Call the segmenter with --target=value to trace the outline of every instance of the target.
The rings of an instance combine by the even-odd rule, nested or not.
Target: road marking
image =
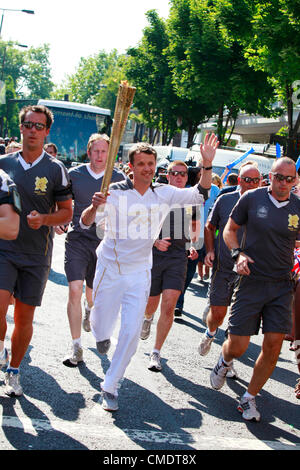
[[[120,439],[129,439],[133,444],[135,441],[140,448],[139,442],[144,442],[158,444],[166,443],[173,446],[180,445],[185,445],[192,449],[198,450],[203,449],[209,450],[212,449],[249,450],[300,450],[300,444],[290,443],[285,443],[274,441],[263,441],[256,439],[221,437],[209,437],[201,435],[200,431],[196,430],[179,433],[132,429],[121,429],[111,425],[108,433],[108,426],[73,423],[61,420],[51,420],[31,419],[27,417],[18,417],[4,416],[0,414],[0,418],[2,422],[2,428],[10,428],[21,429],[25,432],[37,436],[39,431],[57,432],[61,432],[67,435],[80,436],[91,438],[98,437],[102,439],[101,443],[102,449],[104,444],[104,436],[108,434],[110,443],[113,438],[120,444]]]

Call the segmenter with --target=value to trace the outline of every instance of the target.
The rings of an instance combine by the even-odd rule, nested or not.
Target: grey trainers
[[[16,396],[20,396],[24,393],[20,384],[20,375],[21,374],[8,371],[8,372],[5,373],[5,394],[12,397]]]
[[[2,369],[2,368],[7,366],[9,362],[9,356],[8,352],[6,348],[5,347],[0,357],[0,369]]]
[[[252,399],[242,397],[239,404],[237,408],[240,413],[241,411],[243,419],[250,421],[254,421],[259,422],[260,420],[260,414],[257,409],[256,406],[255,398],[250,398]]]
[[[162,370],[162,368],[160,358],[160,354],[156,352],[152,352],[150,355],[150,361],[148,367],[149,370],[155,371],[157,372]]]
[[[85,298],[85,304],[84,302],[85,307],[85,311],[83,319],[82,324],[84,331],[89,332],[91,331],[90,320],[90,308],[89,310],[88,305]]]
[[[96,346],[99,353],[104,355],[105,353],[106,355],[109,350],[111,345],[111,343],[110,339],[106,339],[108,340],[99,341],[101,342],[96,342]]]
[[[79,345],[75,344],[76,345],[72,345],[71,351],[69,355],[65,357],[64,361],[63,359],[63,364],[68,367],[77,367],[79,363],[83,361],[83,350]]]
[[[203,356],[207,355],[211,348],[212,342],[213,342],[215,338],[217,333],[213,336],[209,335],[207,331],[207,329],[198,347],[198,351],[201,356]]]
[[[101,392],[102,402],[102,408],[107,411],[116,411],[119,409],[118,405],[118,401],[116,396],[110,393],[103,391]]]
[[[153,321],[153,317],[149,320],[146,318],[144,318],[144,319],[141,332],[140,337],[142,340],[146,340],[149,337],[152,323]]]
[[[222,355],[221,355],[217,364],[212,371],[210,375],[210,382],[212,387],[216,390],[220,390],[223,386],[225,382],[226,376],[229,370],[230,370],[230,366],[226,366],[223,361],[222,359]]]

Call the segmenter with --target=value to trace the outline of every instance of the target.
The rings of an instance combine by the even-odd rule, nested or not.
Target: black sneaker
[[[182,317],[182,309],[178,308],[175,308],[174,313],[174,317]]]

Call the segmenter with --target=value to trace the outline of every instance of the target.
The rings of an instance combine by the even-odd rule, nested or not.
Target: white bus
[[[50,109],[54,116],[54,122],[47,138],[47,142],[52,142],[58,147],[58,157],[67,163],[72,161],[79,162],[86,160],[87,145],[90,135],[97,132],[110,134],[110,130],[112,122],[110,110],[94,106],[66,101],[44,100],[42,99],[38,101],[38,105],[43,105]]]

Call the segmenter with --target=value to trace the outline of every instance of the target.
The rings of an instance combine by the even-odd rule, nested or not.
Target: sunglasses
[[[287,176],[277,173],[271,173],[276,179],[276,180],[281,182],[285,180],[287,183],[291,183],[295,181],[296,177],[297,176]]]
[[[23,126],[28,129],[32,129],[34,126],[36,130],[40,131],[46,128],[46,126],[45,124],[36,122],[36,123],[30,121],[26,121],[22,123]]]
[[[169,175],[176,176],[178,176],[179,175],[183,177],[187,176],[187,172],[185,171],[169,171]]]
[[[256,177],[257,178],[245,177],[241,177],[241,179],[242,179],[247,183],[249,183],[253,182],[254,184],[258,184],[260,180],[260,178]]]

